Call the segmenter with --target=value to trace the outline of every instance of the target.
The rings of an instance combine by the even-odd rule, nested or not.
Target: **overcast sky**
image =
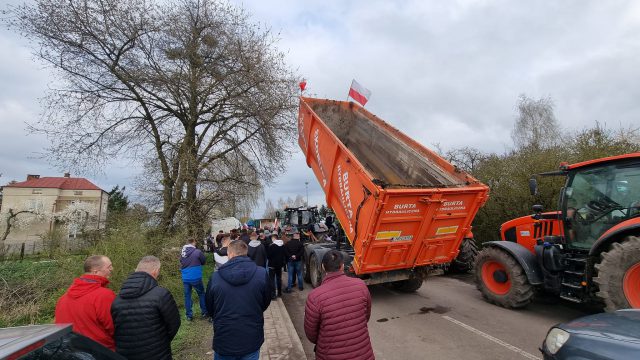
[[[485,151],[501,152],[511,147],[510,133],[515,116],[515,104],[519,93],[535,98],[550,96],[555,102],[557,119],[566,130],[590,127],[597,121],[612,128],[640,126],[640,66],[640,1],[424,1],[341,1],[253,0],[233,2],[251,11],[254,20],[280,33],[280,46],[295,71],[308,79],[308,93],[319,97],[344,100],[353,77],[373,92],[367,109],[429,147],[437,143],[443,150],[470,145]],[[0,183],[24,179],[27,173],[58,177],[65,170],[52,168],[37,155],[47,144],[46,138],[27,134],[25,123],[38,118],[40,112],[39,101],[51,80],[48,71],[32,59],[25,40],[3,28],[0,32],[0,149]],[[309,181],[309,203],[323,204],[324,195],[313,174],[306,166],[303,155],[298,151],[292,156],[288,172],[266,191],[266,196],[274,199],[305,193],[305,181]],[[137,173],[135,164],[114,162],[103,174],[90,179],[107,191],[117,184],[127,186],[130,197],[136,197],[130,182]],[[0,1],[0,9],[17,1]],[[262,203],[253,215],[262,215]]]

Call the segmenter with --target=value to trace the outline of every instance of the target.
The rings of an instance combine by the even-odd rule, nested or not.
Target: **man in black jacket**
[[[248,245],[248,251],[247,256],[254,261],[257,265],[262,267],[266,267],[267,255],[265,247],[260,240],[257,240],[258,236],[256,232],[252,232],[250,236],[250,242],[246,245]]]
[[[277,234],[273,232],[271,244],[267,247],[267,254],[269,270],[269,279],[272,289],[271,293],[272,299],[282,295],[282,270],[286,262],[286,257],[283,244],[283,240],[277,239]]]
[[[129,360],[146,359],[160,360],[165,359],[172,359],[171,352],[171,342],[180,327],[180,318],[177,306],[174,299],[168,290],[158,285],[157,280],[160,270],[160,260],[153,256],[145,256],[139,263],[136,269],[124,282],[118,295],[112,304],[111,311],[115,329],[115,335],[116,351]]]
[[[229,260],[212,274],[206,292],[206,305],[213,317],[214,328],[213,349],[215,353],[214,359],[232,358],[237,359],[258,359],[260,348],[264,340],[264,320],[263,313],[269,306],[271,299],[267,273],[265,268],[257,266],[247,255],[247,245],[241,240],[235,240],[230,243],[227,249]]]
[[[293,238],[284,244],[285,254],[287,262],[288,281],[287,288],[283,291],[286,293],[290,293],[294,283],[294,279],[296,276],[299,290],[303,291],[303,275],[302,271],[304,251],[304,247],[300,240],[300,233],[296,230],[293,234]]]

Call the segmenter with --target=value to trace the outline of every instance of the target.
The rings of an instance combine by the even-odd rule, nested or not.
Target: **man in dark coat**
[[[271,293],[272,299],[282,295],[282,270],[286,262],[286,258],[283,240],[277,239],[277,233],[272,233],[272,241],[267,250],[267,255],[268,261],[270,285],[272,289]]]
[[[251,240],[250,237],[248,230],[243,228],[240,234],[240,235],[239,239],[245,242],[245,244],[248,244],[250,241]]]
[[[214,328],[213,349],[215,353],[214,359],[258,359],[260,348],[264,340],[264,320],[263,313],[269,306],[271,299],[266,269],[258,266],[247,256],[247,245],[241,240],[231,241],[227,249],[229,260],[211,275],[206,292],[206,305],[213,317]]]
[[[331,250],[323,256],[322,266],[326,273],[322,285],[311,291],[306,300],[304,322],[304,328],[307,338],[316,345],[315,352],[317,360],[349,360],[353,359],[366,360],[373,360],[374,356],[368,331],[367,323],[371,314],[371,297],[366,285],[361,279],[345,276],[344,271],[343,255],[337,250]]]
[[[158,285],[157,280],[160,270],[160,260],[153,256],[145,256],[139,263],[136,269],[125,281],[111,308],[111,312],[115,328],[115,335],[116,351],[129,360],[137,360],[152,359],[156,360],[171,359],[171,342],[180,327],[180,318],[177,306],[174,299],[168,290]]]
[[[261,241],[257,239],[258,237],[257,233],[253,232],[250,236],[250,241],[248,244],[248,251],[247,256],[254,261],[257,265],[262,267],[266,267],[267,255],[265,246],[263,245]]]
[[[284,248],[287,262],[288,282],[285,292],[289,293],[294,285],[295,278],[297,277],[297,281],[299,290],[303,291],[303,281],[302,266],[304,254],[304,247],[300,240],[300,233],[296,231],[293,234],[293,238],[284,244]]]
[[[229,234],[224,234],[221,240],[221,247],[217,248],[214,252],[214,257],[215,267],[216,271],[223,265],[228,261],[228,257],[227,248],[230,242],[232,241]]]
[[[222,241],[223,238],[225,234],[223,230],[219,230],[219,231],[215,238],[215,242],[214,247],[216,248],[221,247]]]

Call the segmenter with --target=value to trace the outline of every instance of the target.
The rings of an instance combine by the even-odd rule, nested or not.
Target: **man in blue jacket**
[[[264,341],[264,320],[263,313],[269,306],[271,298],[268,276],[265,268],[257,266],[247,255],[248,247],[246,243],[241,240],[235,240],[230,243],[227,250],[229,260],[211,275],[206,292],[206,306],[213,318],[214,334],[213,342],[214,360],[253,360],[259,358],[260,348]]]
[[[186,316],[188,321],[193,320],[192,303],[192,289],[195,289],[199,299],[200,308],[203,317],[208,317],[207,307],[206,309],[204,288],[202,278],[202,267],[206,262],[205,256],[200,250],[196,248],[196,239],[191,239],[182,247],[180,260],[181,264],[181,272],[184,289]]]

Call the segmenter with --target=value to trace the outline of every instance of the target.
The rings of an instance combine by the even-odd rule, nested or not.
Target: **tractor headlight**
[[[545,344],[550,353],[553,354],[557,353],[560,349],[570,338],[570,334],[567,332],[558,328],[554,328],[549,331],[545,340]]]

